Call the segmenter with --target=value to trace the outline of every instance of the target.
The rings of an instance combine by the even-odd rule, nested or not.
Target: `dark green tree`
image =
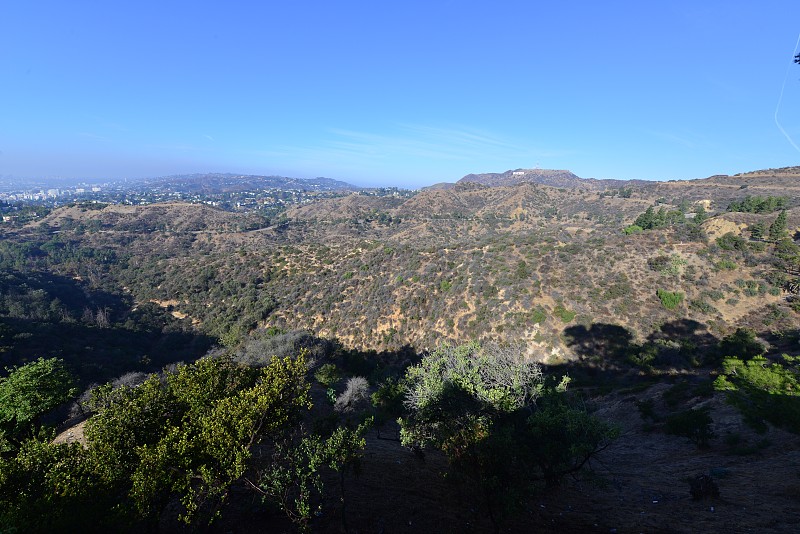
[[[788,199],[787,197],[775,197],[769,196],[765,197],[757,196],[747,196],[740,201],[734,201],[729,204],[727,211],[734,212],[765,213],[770,213],[786,207]]]
[[[718,350],[721,357],[735,357],[744,360],[748,360],[765,353],[765,348],[756,338],[754,331],[746,328],[738,328],[735,332],[723,338],[719,343]]]
[[[40,358],[35,361],[18,367],[8,369],[8,376],[0,379],[0,452],[16,449],[22,437],[32,437],[36,421],[39,417],[67,401],[77,393],[72,376],[67,370],[62,360],[56,358],[46,359]]]
[[[661,228],[685,222],[685,213],[679,210],[673,210],[667,211],[664,207],[660,207],[657,212],[651,205],[645,212],[638,216],[633,225],[640,227],[644,230]]]
[[[749,227],[751,239],[756,240],[762,240],[766,232],[766,228],[764,222],[755,223]]]
[[[700,224],[708,219],[708,215],[703,205],[699,204],[695,210],[695,214],[694,221],[696,224]]]
[[[645,212],[638,216],[636,220],[634,221],[634,225],[642,228],[643,229],[649,229],[653,228],[657,220],[655,211],[652,206],[647,208]]]
[[[778,215],[769,228],[769,239],[773,241],[779,241],[784,238],[787,234],[787,215],[786,210],[782,210]]]

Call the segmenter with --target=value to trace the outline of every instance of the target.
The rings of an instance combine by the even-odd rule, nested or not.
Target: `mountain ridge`
[[[468,174],[455,183],[460,184],[472,182],[492,187],[516,185],[523,183],[533,183],[557,187],[575,188],[580,187],[598,190],[613,187],[622,187],[636,185],[647,181],[641,180],[628,180],[581,178],[568,170],[546,169],[525,169],[520,168],[498,173],[486,173]]]
[[[287,177],[276,175],[250,175],[231,173],[195,173],[193,174],[173,175],[144,180],[146,184],[167,190],[194,191],[207,194],[235,192],[264,188],[297,189],[324,191],[355,191],[363,189],[346,182],[329,178],[321,177],[307,179]]]

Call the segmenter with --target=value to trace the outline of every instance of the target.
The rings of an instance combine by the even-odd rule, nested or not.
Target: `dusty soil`
[[[66,443],[79,443],[86,448],[86,440],[84,435],[84,431],[86,420],[84,420],[58,434],[52,442],[57,444]]]

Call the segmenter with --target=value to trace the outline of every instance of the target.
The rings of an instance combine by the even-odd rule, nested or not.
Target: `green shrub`
[[[328,388],[336,384],[341,378],[341,374],[336,365],[331,363],[325,363],[314,373],[314,378],[324,387]]]
[[[635,366],[650,370],[655,363],[658,356],[658,349],[653,343],[646,343],[640,347],[638,346],[632,346],[626,359]]]
[[[728,454],[742,456],[753,455],[766,448],[772,443],[766,438],[758,440],[756,443],[751,444],[738,433],[727,433],[723,440],[729,449]]]
[[[673,254],[669,256],[661,255],[648,259],[647,263],[650,269],[663,274],[669,274],[675,276],[679,275],[682,267],[688,262],[676,254]]]
[[[666,309],[673,310],[677,308],[683,300],[684,294],[680,292],[672,292],[660,289],[657,290],[657,295],[661,301],[662,304]]]
[[[702,313],[708,314],[715,313],[718,311],[714,306],[701,299],[692,299],[689,304],[690,308],[694,309]]]
[[[371,396],[371,401],[374,407],[390,418],[396,418],[404,413],[403,402],[406,391],[403,382],[394,378],[389,378],[383,382]]]
[[[729,259],[725,258],[720,260],[714,264],[714,268],[718,270],[734,270],[738,267],[736,263]]]
[[[746,251],[748,248],[748,244],[745,239],[730,232],[729,232],[716,239],[716,243],[721,249],[730,251],[734,250],[739,251]]]
[[[547,314],[545,310],[541,308],[537,308],[532,310],[528,313],[529,317],[529,321],[532,323],[543,323],[547,318]]]
[[[560,303],[556,305],[553,311],[554,315],[558,317],[565,323],[572,321],[576,317],[576,312],[569,310],[563,306],[564,305]]]
[[[663,392],[662,397],[667,405],[673,408],[679,404],[688,400],[691,396],[691,385],[685,380],[675,384]]]
[[[647,260],[648,267],[652,270],[658,272],[662,272],[669,264],[669,257],[665,255],[661,255],[654,257]]]
[[[643,228],[639,226],[634,224],[635,225],[630,225],[624,228],[623,231],[625,235],[637,234],[643,232]]]
[[[755,356],[748,360],[737,358],[725,358],[723,362],[723,372],[715,381],[714,385],[717,390],[726,391],[730,402],[740,410],[749,424],[758,430],[765,431],[764,420],[795,433],[800,433],[800,370],[797,365],[800,358],[783,355],[783,362],[773,362],[762,356]]]
[[[709,440],[713,438],[714,434],[711,427],[713,421],[706,408],[699,409],[691,409],[670,416],[666,419],[665,430],[667,433],[688,438],[700,448],[705,448],[709,447]]]
[[[750,359],[764,353],[766,349],[760,342],[756,340],[755,331],[745,328],[738,328],[734,333],[724,337],[719,343],[718,347],[718,351],[722,357],[733,357],[745,359]]]
[[[95,387],[89,405],[95,413],[85,424],[86,449],[79,444],[54,444],[49,440],[26,440],[16,457],[0,457],[0,523],[2,531],[53,532],[63,525],[84,530],[138,530],[156,523],[169,502],[181,503],[166,518],[179,519],[195,530],[211,522],[236,481],[255,467],[252,448],[255,444],[274,445],[288,434],[300,431],[299,421],[310,406],[303,354],[294,359],[273,358],[267,366],[256,369],[239,366],[230,357],[205,358],[160,376],[153,374],[137,387],[105,385]],[[315,473],[316,466],[305,471]]]
[[[761,322],[766,326],[768,326],[785,318],[788,316],[788,313],[783,309],[773,304],[768,306],[767,307],[766,312]]]
[[[32,362],[15,368],[7,368],[8,377],[0,377],[0,453],[15,449],[23,436],[32,437],[34,424],[40,417],[68,400],[79,391],[73,387],[74,379],[67,370],[62,360],[54,358],[48,359],[40,358]]]

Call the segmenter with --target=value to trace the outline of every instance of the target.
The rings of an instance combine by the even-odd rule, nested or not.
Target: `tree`
[[[644,230],[648,230],[666,227],[685,222],[685,213],[679,210],[673,210],[667,211],[663,206],[657,211],[651,206],[643,213],[638,216],[632,225],[640,227]]]
[[[765,224],[762,222],[757,222],[749,227],[750,235],[751,239],[756,240],[763,240],[766,230]]]
[[[708,215],[703,205],[701,204],[696,207],[695,212],[694,222],[697,224],[701,224],[703,222],[708,219]]]
[[[152,375],[139,384],[111,383],[94,388],[88,407],[94,413],[85,426],[86,447],[52,443],[52,435],[23,440],[14,455],[0,455],[0,525],[24,531],[55,531],[64,527],[115,530],[121,526],[153,527],[166,510],[176,510],[169,504],[180,502],[178,519],[196,528],[211,522],[218,514],[233,483],[241,481],[263,494],[258,481],[250,483],[244,474],[269,471],[270,465],[297,465],[297,469],[288,471],[281,483],[294,489],[321,480],[318,468],[325,467],[343,474],[349,468],[357,467],[368,422],[353,430],[338,427],[328,437],[304,434],[300,423],[310,405],[305,352],[296,357],[275,358],[259,369],[239,365],[228,355],[208,357],[159,375]],[[293,443],[292,436],[303,436],[308,453],[301,448],[284,446]]]
[[[76,394],[78,390],[73,387],[73,378],[66,368],[62,360],[56,358],[46,359],[40,358],[35,361],[15,368],[7,368],[8,376],[0,379],[0,452],[15,449],[23,436],[32,437],[34,429],[34,424],[37,418],[64,403]]]
[[[128,494],[138,513],[145,518],[161,511],[172,495],[178,495],[186,511],[180,517],[185,522],[210,522],[215,516],[231,484],[242,476],[250,464],[253,447],[263,441],[276,439],[297,424],[301,410],[310,406],[305,361],[302,355],[297,358],[273,359],[269,365],[257,370],[238,366],[228,357],[204,358],[193,364],[181,366],[163,380],[155,375],[136,388],[123,387],[116,390],[101,386],[96,394],[95,405],[102,407],[87,424],[86,431],[90,452],[97,460],[99,474],[110,485]]]
[[[654,209],[652,206],[647,208],[645,212],[638,216],[634,222],[634,226],[637,226],[643,229],[650,229],[655,227],[656,223],[656,214]]]
[[[363,377],[350,377],[347,382],[345,391],[337,397],[334,406],[334,410],[339,413],[346,414],[350,414],[360,412],[368,405],[369,395],[369,385],[367,379]]]
[[[103,518],[114,504],[114,495],[99,483],[86,453],[80,444],[52,444],[52,434],[40,437],[24,440],[14,456],[0,457],[0,529],[4,532],[52,532],[80,530],[98,530]]]
[[[738,235],[736,235],[732,232],[728,232],[716,239],[716,243],[721,249],[729,251],[735,250],[743,252],[747,251],[748,245],[745,239]]]
[[[531,457],[540,470],[547,486],[551,488],[558,485],[565,475],[579,471],[586,462],[609,443],[617,434],[617,430],[605,422],[593,416],[581,407],[566,401],[563,395],[555,395],[551,394],[543,399],[539,407],[528,420],[527,435],[530,438],[526,441],[531,448]]]
[[[773,241],[779,241],[785,237],[787,233],[787,215],[786,210],[782,210],[778,215],[769,228],[769,239]]]
[[[777,242],[775,246],[774,253],[776,259],[775,266],[783,269],[788,273],[796,275],[800,273],[800,247],[787,237]]]
[[[749,360],[764,353],[766,349],[757,339],[754,331],[747,328],[737,328],[735,332],[723,338],[718,345],[718,349],[720,357],[735,357],[744,360]]]
[[[345,472],[349,469],[359,472],[361,453],[366,443],[364,435],[373,422],[369,418],[355,429],[339,427],[327,438],[315,434],[307,435],[302,431],[295,433],[275,446],[271,463],[259,475],[258,485],[249,483],[266,497],[277,501],[289,518],[303,531],[307,531],[314,511],[319,505],[323,492],[323,480],[321,470],[324,466],[339,473],[339,477],[342,507],[342,521],[345,532],[347,531],[344,485]]]
[[[765,197],[748,195],[739,201],[734,201],[729,204],[727,211],[732,212],[766,213],[770,213],[785,208],[788,201],[788,197],[775,197],[769,196]]]
[[[407,391],[405,404],[409,414],[400,419],[402,444],[411,447],[434,447],[446,453],[453,474],[466,479],[480,494],[496,531],[504,514],[514,509],[531,488],[532,482],[541,480],[551,487],[568,473],[578,470],[617,434],[612,427],[570,404],[565,395],[567,379],[556,387],[547,388],[539,365],[527,359],[520,348],[470,343],[455,347],[444,344],[406,372]]]
[[[478,486],[493,524],[498,528],[501,513],[513,504],[522,485],[513,474],[527,472],[519,463],[521,447],[515,448],[517,435],[507,415],[532,404],[542,393],[543,379],[539,365],[525,360],[521,353],[501,350],[485,350],[475,342],[455,347],[444,344],[406,372],[408,386],[405,404],[409,414],[400,419],[402,444],[415,448],[433,447],[442,450],[447,456],[453,471]],[[505,491],[501,491],[501,483],[506,485]]]
[[[722,363],[722,372],[714,382],[715,389],[725,391],[728,397],[729,402],[739,409],[748,423],[761,431],[767,431],[765,420],[776,426],[783,428],[800,435],[800,358],[784,354],[780,360],[769,359],[763,356],[756,356],[750,359],[738,358],[725,358]]]

